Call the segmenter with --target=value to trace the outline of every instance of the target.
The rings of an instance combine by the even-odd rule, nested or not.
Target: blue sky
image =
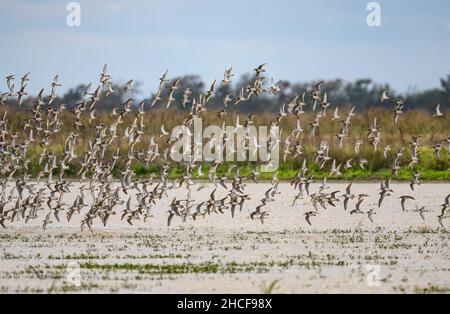
[[[366,23],[366,5],[371,1],[353,0],[304,1],[292,0],[232,0],[224,1],[202,0],[109,0],[80,0],[81,10],[81,27],[66,26],[66,6],[70,1],[33,0],[12,1],[0,0],[0,34],[2,41],[0,52],[0,77],[13,73],[20,76],[31,70],[30,93],[36,93],[40,87],[48,87],[54,74],[58,73],[63,84],[61,92],[82,82],[97,81],[103,64],[107,63],[114,82],[123,82],[132,78],[143,83],[141,89],[146,96],[155,90],[161,73],[167,68],[171,77],[186,74],[200,74],[206,83],[221,77],[226,67],[233,66],[237,76],[264,62],[268,63],[268,77],[298,81],[340,78],[347,80],[369,77],[380,83],[389,83],[396,91],[405,92],[414,89],[421,90],[439,85],[439,78],[450,73],[450,1],[392,0],[378,1],[381,6],[381,27],[368,27]],[[6,89],[2,82],[1,91]]]

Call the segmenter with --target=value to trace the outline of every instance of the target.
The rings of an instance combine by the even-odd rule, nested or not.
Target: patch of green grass
[[[445,150],[441,150],[441,159],[436,158],[432,149],[427,148],[423,148],[419,152],[420,163],[415,166],[414,169],[407,169],[408,159],[402,161],[402,169],[398,171],[398,177],[393,178],[397,180],[409,180],[412,176],[412,172],[417,170],[421,172],[421,179],[425,181],[450,181],[450,171],[448,170],[450,162],[450,154]],[[390,166],[392,161],[378,156],[379,152],[375,152],[372,156],[370,152],[366,152],[366,155],[361,155],[360,158],[366,158],[369,162],[365,170],[359,167],[356,160],[353,161],[353,167],[349,169],[341,169],[342,175],[337,177],[333,176],[329,179],[338,180],[380,180],[392,177]],[[299,160],[288,160],[278,166],[277,177],[281,180],[292,180],[301,168],[302,164]],[[254,169],[258,164],[255,162],[225,162],[217,167],[217,176],[226,176],[228,167],[235,164],[239,166],[240,176],[249,177]],[[137,161],[131,166],[136,177],[147,177],[151,174],[159,174],[161,171],[161,162],[156,162],[146,165]],[[323,169],[319,169],[319,165],[313,162],[315,153],[311,152],[302,157],[310,161],[308,164],[309,170],[308,175],[317,179],[321,179],[330,175],[331,161]],[[35,176],[42,170],[42,166],[38,164],[38,151],[36,150],[29,154],[29,172],[30,176]],[[173,179],[182,177],[185,173],[185,165],[182,163],[173,163],[169,171],[169,178]],[[80,167],[78,163],[74,161],[69,164],[69,169],[65,170],[65,176],[69,178],[75,178]],[[208,170],[210,169],[210,164],[205,162],[202,165],[203,176],[198,177],[196,171],[194,171],[193,179],[207,179]],[[119,160],[111,173],[118,179],[125,165]],[[332,157],[336,159],[337,163],[345,163],[347,154],[337,153]],[[267,173],[261,172],[257,180],[268,180],[272,177],[273,173]],[[60,168],[54,169],[54,175],[59,175]],[[231,173],[229,180],[233,177],[235,173]],[[88,178],[91,173],[87,173]]]
[[[449,293],[450,291],[450,287],[444,287],[432,285],[430,285],[426,287],[419,287],[415,286],[413,290],[415,294],[416,293],[428,294],[435,293],[440,294],[445,293]]]

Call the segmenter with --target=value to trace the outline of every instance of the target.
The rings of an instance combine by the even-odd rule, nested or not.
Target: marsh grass
[[[277,279],[275,280],[274,280],[268,284],[264,286],[263,290],[263,294],[271,294],[276,290],[278,282],[281,280]]]
[[[310,112],[300,118],[304,133],[298,138],[303,142],[304,154],[295,160],[289,158],[282,163],[282,146],[280,150],[280,164],[278,174],[279,179],[291,179],[301,167],[303,160],[306,159],[311,169],[310,174],[319,179],[329,174],[330,163],[323,170],[319,170],[319,165],[314,163],[317,146],[321,140],[327,140],[330,145],[329,155],[339,163],[352,159],[353,168],[344,171],[342,176],[333,179],[351,180],[356,179],[382,179],[390,177],[390,168],[396,151],[405,145],[405,151],[401,161],[403,168],[399,173],[398,179],[407,179],[411,177],[410,171],[404,169],[410,160],[409,143],[413,135],[421,135],[421,142],[424,146],[419,149],[420,163],[415,166],[413,170],[421,170],[423,180],[450,180],[450,155],[445,146],[441,151],[441,159],[435,158],[432,146],[450,136],[450,114],[438,119],[432,117],[432,113],[420,110],[411,110],[404,113],[396,127],[393,123],[392,112],[386,109],[372,108],[358,113],[352,120],[349,137],[344,140],[344,145],[342,149],[337,146],[336,137],[341,124],[339,121],[330,121],[330,114],[324,118],[315,138],[310,133],[308,125],[314,118]],[[145,130],[140,143],[135,146],[136,152],[145,150],[150,137],[155,136],[155,141],[160,145],[160,153],[165,146],[164,139],[159,136],[162,123],[168,131],[182,123],[186,116],[186,112],[177,110],[152,109],[144,115]],[[84,127],[77,131],[79,135],[74,151],[79,157],[68,164],[69,168],[64,173],[66,177],[75,177],[80,168],[80,162],[86,154],[89,140],[95,138],[95,125],[87,124],[87,117],[82,116]],[[64,112],[61,117],[63,124],[61,132],[52,134],[47,152],[62,156],[65,138],[73,131],[73,115],[69,112]],[[0,108],[0,116],[7,109],[10,132],[18,132],[19,136],[18,141],[25,141],[26,135],[21,126],[31,116],[29,112],[19,111],[11,107]],[[128,148],[127,142],[123,137],[125,127],[133,122],[135,116],[131,114],[124,117],[124,121],[118,128],[118,136],[106,151],[106,160],[110,160],[113,153],[119,147],[122,157],[126,156]],[[35,177],[44,167],[37,162],[43,149],[37,142],[29,147],[27,154],[29,174]],[[137,159],[131,164],[136,176],[145,177],[161,171],[162,159],[147,165]],[[378,124],[381,128],[382,140],[376,152],[367,141],[367,129],[376,116],[378,120]],[[296,117],[290,117],[281,121],[280,126],[282,133],[281,140],[285,139],[296,124]],[[256,126],[269,126],[275,115],[269,112],[256,114],[255,122]],[[222,125],[223,121],[217,118],[215,112],[207,112],[203,117],[203,127],[210,125]],[[169,175],[172,179],[184,175],[185,164],[181,163],[172,163]],[[239,165],[241,175],[248,176],[257,164],[253,162],[231,162]],[[241,122],[247,119],[246,115],[231,111],[225,118],[226,125],[234,125],[238,114]],[[96,122],[108,125],[114,120],[109,113],[99,112]],[[112,172],[117,178],[124,166],[124,157],[120,158]],[[356,156],[352,145],[357,139],[364,139],[360,153]],[[393,147],[386,160],[383,155],[383,147],[388,144]],[[218,167],[218,174],[223,176],[229,163],[226,162]],[[369,161],[365,169],[361,169],[357,164],[361,158]],[[197,179],[205,179],[210,163],[204,162],[203,167],[205,175]],[[269,179],[272,174],[261,173],[260,179]],[[342,108],[339,115],[344,116],[349,108]],[[60,168],[53,170],[53,175],[59,175]]]

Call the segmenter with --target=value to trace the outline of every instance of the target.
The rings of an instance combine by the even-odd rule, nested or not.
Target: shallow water
[[[303,213],[314,209],[307,195],[292,208],[292,201],[296,193],[288,183],[280,183],[281,194],[276,196],[276,202],[269,203],[266,208],[271,213],[264,223],[249,218],[270,183],[248,184],[245,191],[253,198],[246,203],[242,212],[237,211],[233,220],[229,212],[191,219],[184,223],[176,216],[170,228],[166,227],[168,207],[173,197],[186,198],[186,189],[172,190],[152,208],[153,217],[145,223],[136,220],[133,227],[119,220],[120,214],[113,216],[105,229],[97,219],[93,235],[88,231],[80,232],[80,221],[87,208],[69,223],[65,222],[65,215],[61,215],[63,222],[50,224],[46,232],[42,231],[41,225],[47,211],[40,212],[39,218],[26,224],[22,220],[5,230],[0,230],[0,292],[161,292],[165,293],[196,292],[262,293],[271,282],[278,279],[274,292],[450,292],[450,265],[449,234],[438,224],[439,206],[450,191],[450,183],[425,183],[412,192],[406,183],[392,183],[391,187],[395,193],[386,199],[373,217],[372,224],[364,214],[349,215],[349,210],[353,209],[356,201],[351,201],[347,213],[340,202],[336,207],[320,208],[317,216],[311,218],[312,226],[307,225]],[[365,193],[371,195],[363,202],[362,211],[377,208],[379,183],[354,183],[352,189],[353,194]],[[210,184],[192,194],[197,201],[206,201],[214,187]],[[401,209],[399,197],[406,194],[414,196],[416,200],[407,200],[405,213]],[[345,189],[347,183],[330,183],[328,192]],[[424,222],[415,209],[415,205],[428,207]],[[77,192],[65,195],[64,203],[72,204]],[[220,185],[217,189],[216,200],[227,193]],[[71,281],[73,269],[80,274],[80,281]],[[443,219],[444,226],[450,229],[450,218]],[[320,184],[313,184],[310,189],[312,193],[316,192]],[[115,208],[119,212],[126,205]],[[79,187],[74,182],[73,192]],[[87,193],[85,203],[90,200]],[[121,194],[126,201],[127,195]]]

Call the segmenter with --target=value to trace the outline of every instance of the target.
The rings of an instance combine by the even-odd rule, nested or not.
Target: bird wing
[[[174,216],[173,212],[169,212],[168,220],[167,223],[167,227],[170,227],[171,222]]]
[[[131,209],[131,195],[128,199],[126,206],[126,208],[129,212]]]
[[[402,210],[405,211],[404,202],[405,204],[406,198],[402,198],[401,203]]]
[[[440,104],[439,103],[436,107],[436,113],[437,115],[441,114],[440,108]]]
[[[350,194],[351,193],[351,189],[352,183],[351,183],[347,186],[346,190],[346,194]]]
[[[345,197],[344,202],[344,210],[348,210],[347,209],[349,198]]]
[[[305,215],[305,219],[309,225],[311,225],[310,218],[310,216],[309,215]]]
[[[210,195],[210,198],[211,200],[215,200],[215,196],[214,195],[217,188],[215,188]]]

